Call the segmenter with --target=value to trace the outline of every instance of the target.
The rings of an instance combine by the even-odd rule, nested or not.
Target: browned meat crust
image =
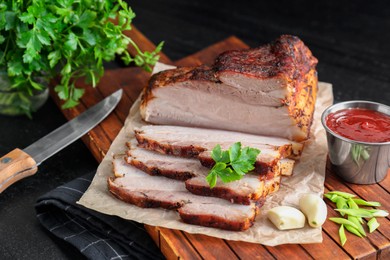
[[[302,77],[314,67],[315,67],[318,61],[312,54],[311,52],[298,37],[289,35],[282,35],[272,43],[264,45],[254,49],[226,51],[218,56],[213,67],[216,71],[217,75],[221,72],[230,71],[245,74],[250,77],[261,78],[282,77],[286,77],[290,79],[297,79]]]

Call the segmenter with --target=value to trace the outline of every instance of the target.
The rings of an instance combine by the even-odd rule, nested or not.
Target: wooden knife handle
[[[14,183],[24,178],[32,175],[37,172],[37,166],[35,160],[30,156],[26,153],[20,149],[17,148],[12,151],[4,156],[0,158],[0,193],[4,191],[8,187]]]

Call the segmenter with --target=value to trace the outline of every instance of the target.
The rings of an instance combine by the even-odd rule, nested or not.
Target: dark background
[[[345,0],[333,1],[220,1],[141,0],[128,1],[137,15],[134,25],[156,44],[161,41],[165,41],[164,52],[173,60],[179,59],[230,36],[235,35],[253,47],[272,41],[281,34],[291,34],[299,36],[309,47],[319,60],[318,68],[319,80],[333,83],[335,102],[357,99],[371,100],[390,105],[390,10],[385,1],[349,1]],[[36,219],[34,205],[38,197],[56,187],[97,168],[97,163],[81,141],[77,141],[42,164],[37,174],[12,186],[0,195],[0,259],[72,259],[81,258],[80,254],[64,242],[58,240],[43,229]],[[65,117],[50,99],[34,116],[32,120],[25,117],[12,117],[0,116],[0,156],[17,147],[23,148],[66,122]],[[119,62],[112,62],[106,67],[115,69],[121,66]]]

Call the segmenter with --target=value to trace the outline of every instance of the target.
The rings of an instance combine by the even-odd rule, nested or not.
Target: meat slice
[[[179,68],[158,73],[151,77],[148,85],[144,90],[140,110],[142,118],[149,123],[211,128],[244,132],[253,134],[278,136],[301,142],[308,139],[313,118],[314,108],[317,92],[317,73],[315,69],[317,60],[299,38],[285,34],[273,42],[255,49],[229,51],[219,55],[212,67]]]
[[[126,159],[127,163],[151,175],[155,175],[164,176],[168,178],[184,181],[193,177],[206,173],[208,169],[202,166],[198,160],[190,158],[179,157],[175,156],[170,156],[158,153],[148,150],[132,145],[127,153],[128,157]]]
[[[280,158],[290,157],[288,156],[297,157],[301,153],[303,146],[302,144],[290,141],[282,138],[258,136],[227,131],[185,127],[156,125],[147,125],[135,130],[135,135],[140,147],[156,151],[162,153],[185,157],[201,157],[204,151],[206,156],[210,157],[210,152],[217,144],[221,145],[222,149],[228,149],[234,143],[240,141],[243,147],[249,146],[255,148],[262,150],[257,159],[256,164],[258,165],[257,169],[260,169],[260,166],[265,168],[274,166]]]
[[[259,209],[263,205],[263,200],[253,202],[248,205],[233,204],[227,201],[219,198],[199,196],[192,194],[185,189],[183,182],[158,176],[152,176],[148,175],[134,167],[129,167],[126,163],[123,158],[114,158],[113,163],[114,170],[118,172],[118,176],[124,176],[122,177],[108,179],[108,186],[111,193],[119,199],[137,206],[146,208],[155,207],[160,207],[166,209],[178,209],[179,214],[183,221],[187,223],[236,231],[245,230],[252,226]]]

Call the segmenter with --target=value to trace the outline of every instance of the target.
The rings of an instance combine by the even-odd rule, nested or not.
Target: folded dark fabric
[[[91,183],[94,173],[92,173],[76,179],[51,191],[38,199],[36,206],[37,217],[44,227],[56,236],[74,246],[84,255],[90,259],[160,259],[164,258],[160,251],[142,225],[133,221],[125,220],[115,216],[111,216],[90,210],[76,203]]]

